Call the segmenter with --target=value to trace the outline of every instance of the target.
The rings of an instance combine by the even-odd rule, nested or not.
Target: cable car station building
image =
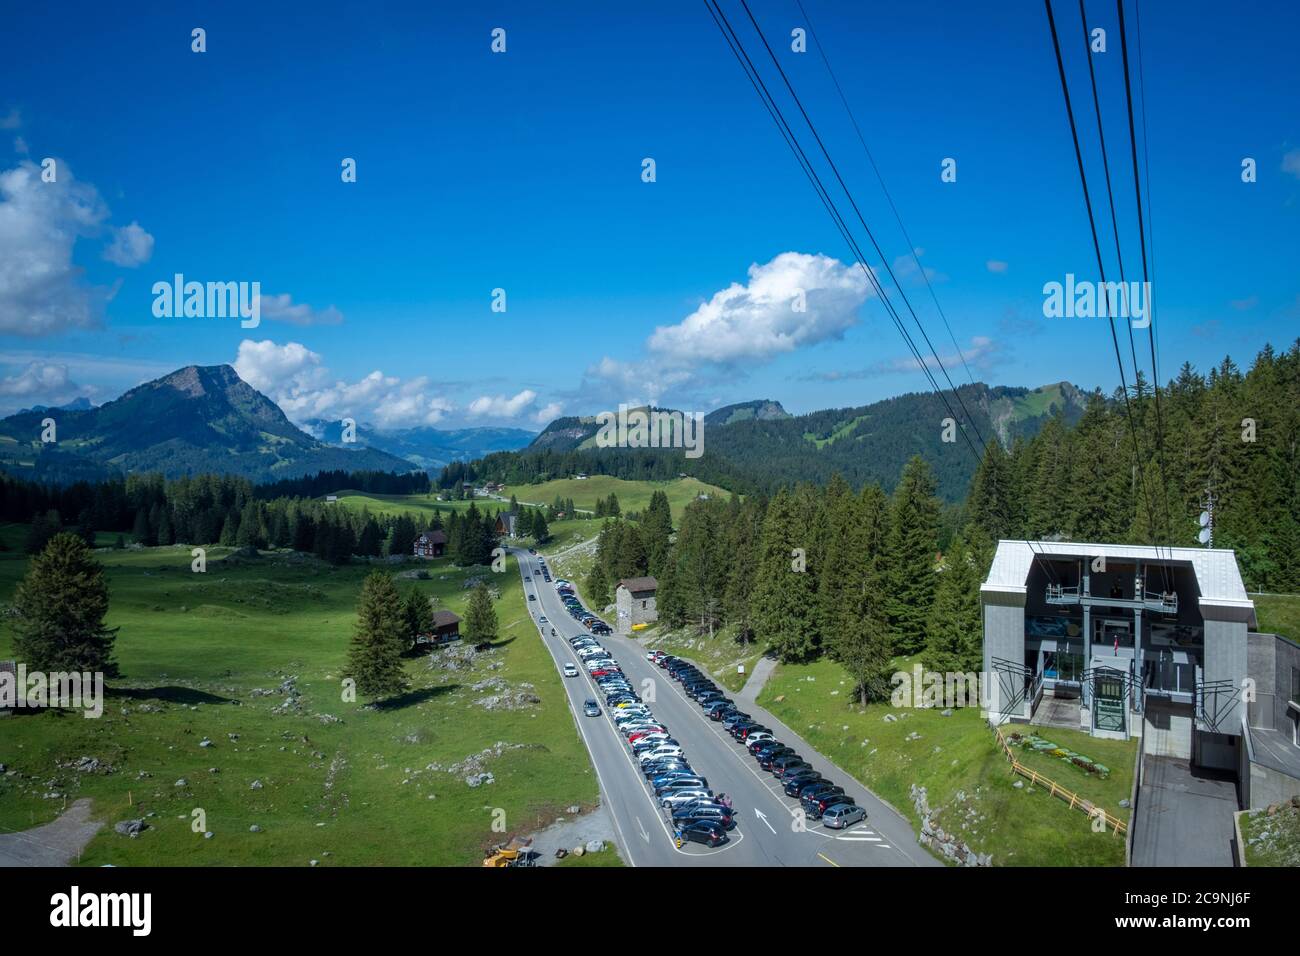
[[[993,723],[1028,722],[1083,730],[1094,736],[1123,739],[1147,733],[1146,751],[1189,758],[1199,766],[1238,771],[1248,692],[1248,632],[1256,627],[1255,605],[1248,597],[1232,550],[1012,540],[1000,541],[987,579],[981,587],[988,719]]]

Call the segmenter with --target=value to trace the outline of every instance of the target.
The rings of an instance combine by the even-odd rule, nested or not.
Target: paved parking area
[[[1234,837],[1233,814],[1237,809],[1236,784],[1230,775],[1192,768],[1186,759],[1147,755],[1143,767],[1143,783],[1140,790],[1135,825],[1132,865],[1170,867],[1230,867],[1234,865],[1232,843]]]

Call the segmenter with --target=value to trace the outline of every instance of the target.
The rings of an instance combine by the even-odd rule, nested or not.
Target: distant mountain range
[[[943,441],[943,421],[952,416],[941,398],[933,393],[910,393],[867,405],[791,415],[776,401],[760,400],[729,405],[705,415],[704,457],[691,461],[674,452],[643,451],[637,454],[675,456],[676,463],[665,471],[681,471],[724,486],[748,491],[801,480],[822,483],[837,471],[855,484],[873,480],[891,488],[907,459],[918,453],[931,462],[942,498],[959,501],[966,493],[976,460],[959,431],[952,442]],[[995,438],[1008,447],[1019,437],[1031,437],[1058,411],[1071,426],[1081,417],[1088,394],[1066,381],[1031,389],[978,384],[959,387],[960,404],[947,394],[958,421],[965,422],[972,445]],[[620,449],[597,449],[594,439],[599,428],[593,415],[555,419],[522,453],[586,453],[592,462],[548,462],[553,469],[571,464],[618,475]],[[493,465],[506,472],[513,470],[498,459]],[[648,472],[643,462],[636,473]]]
[[[295,477],[323,470],[412,470],[411,462],[372,448],[339,449],[322,442],[292,424],[278,406],[242,380],[230,365],[203,367],[191,365],[127,391],[121,397],[97,407],[25,411],[0,420],[0,468],[33,480],[57,482],[98,479],[128,472],[160,472],[169,477],[208,472],[235,474],[257,481]],[[43,418],[54,418],[56,442],[42,443]]]
[[[510,466],[511,454],[551,456],[546,468],[618,473],[628,455],[621,449],[598,449],[596,416],[569,416],[554,420],[539,434],[516,428],[441,429],[422,427],[388,430],[360,424],[356,443],[343,444],[339,420],[310,420],[304,430],[290,422],[279,407],[241,379],[231,366],[189,366],[137,387],[98,407],[81,400],[60,408],[38,406],[0,420],[0,469],[35,480],[64,483],[135,472],[160,472],[170,477],[207,472],[236,474],[257,482],[296,477],[324,470],[435,470],[453,461],[490,459],[495,470],[520,474],[538,471]],[[641,474],[686,472],[736,490],[755,490],[800,480],[822,483],[837,471],[856,484],[871,479],[891,487],[908,457],[919,453],[932,462],[942,497],[956,502],[965,494],[975,464],[960,435],[954,444],[941,440],[948,409],[934,393],[912,393],[863,406],[791,415],[776,401],[766,399],[726,405],[705,415],[704,457],[687,460],[677,451],[642,450]],[[972,423],[968,431],[973,442],[994,437],[1009,446],[1018,436],[1031,437],[1058,411],[1072,425],[1081,415],[1088,395],[1067,381],[1034,389],[967,385],[957,390]],[[42,443],[43,420],[54,418],[57,442]],[[664,457],[647,467],[644,455]]]
[[[534,440],[536,433],[522,429],[503,427],[480,427],[444,430],[431,427],[417,427],[384,430],[368,424],[358,424],[356,436],[359,443],[404,459],[426,470],[436,470],[453,461],[466,461],[476,459],[493,452],[515,450],[526,447]],[[315,436],[328,444],[338,447],[349,447],[342,443],[342,423],[337,420],[317,420],[304,421],[304,427]]]

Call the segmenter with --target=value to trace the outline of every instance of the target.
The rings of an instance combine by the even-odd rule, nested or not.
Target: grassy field
[[[448,501],[440,501],[432,495],[384,495],[348,490],[337,492],[339,503],[345,507],[358,511],[365,509],[376,515],[412,514],[427,518],[437,513],[447,514],[453,511],[466,512],[471,504],[475,504],[480,512],[504,511],[508,509],[508,496],[506,501],[482,498]]]
[[[1247,866],[1290,867],[1300,867],[1300,807],[1284,803],[1271,817],[1265,809],[1247,811],[1239,815]]]
[[[461,665],[452,649],[407,659],[408,693],[380,707],[342,702],[339,681],[365,564],[334,568],[307,557],[278,552],[242,560],[210,548],[206,574],[192,573],[188,547],[101,552],[112,588],[109,623],[120,628],[116,650],[123,677],[112,684],[100,720],[51,711],[21,713],[0,724],[0,761],[17,774],[0,775],[0,828],[16,830],[48,822],[75,798],[91,797],[95,816],[109,824],[89,845],[81,862],[87,865],[310,865],[477,865],[484,847],[547,826],[570,805],[594,806],[598,785],[565,699],[560,677],[527,617],[518,576],[427,562],[430,579],[397,582],[436,597],[440,607],[463,612],[466,577],[485,576],[499,589],[500,639],[494,647]],[[8,600],[26,562],[21,554],[1,553],[0,592]],[[481,701],[504,690],[540,698],[515,709],[485,709]],[[113,833],[112,823],[143,816],[150,828],[133,840]],[[71,769],[83,756],[99,760],[110,772]],[[464,777],[486,770],[495,780],[472,789]],[[196,809],[211,839],[190,829]],[[8,629],[0,635],[0,658],[12,651]]]
[[[1294,641],[1300,643],[1300,595],[1256,594],[1250,596],[1255,603],[1260,632],[1280,634]]]
[[[546,505],[552,503],[557,495],[565,499],[572,498],[577,509],[594,511],[597,499],[606,498],[612,493],[616,494],[622,512],[642,512],[648,505],[652,493],[658,490],[666,493],[674,519],[679,517],[683,508],[701,493],[729,497],[729,493],[725,490],[689,477],[666,482],[634,481],[600,475],[594,475],[586,479],[559,479],[543,483],[508,487],[501,493],[508,499],[513,493],[521,503]]]
[[[660,632],[658,625],[638,634],[638,640],[648,650],[662,650],[670,654],[688,659],[708,672],[711,677],[733,694],[743,687],[764,650],[755,644],[741,645],[736,642],[733,628],[727,627],[716,632],[713,637],[698,635],[689,630]],[[744,665],[744,674],[738,673],[737,665]]]
[[[1090,818],[1010,772],[1010,765],[976,708],[956,709],[947,718],[935,709],[896,709],[885,703],[860,707],[848,701],[853,684],[839,664],[825,660],[807,665],[780,665],[767,683],[758,700],[818,750],[909,817],[919,832],[920,820],[909,791],[912,785],[925,786],[935,822],[979,853],[990,854],[994,865],[1031,866],[1123,866],[1124,837],[1092,832]],[[1130,794],[1136,743],[1095,740],[1081,733],[1051,729],[1044,734],[1057,744],[1076,750],[1111,768],[1104,781],[1058,759],[1032,755],[1020,758],[1047,761],[1034,767],[1125,821],[1129,812],[1117,804]]]

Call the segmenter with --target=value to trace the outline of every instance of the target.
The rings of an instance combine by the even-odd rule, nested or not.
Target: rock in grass
[[[114,828],[116,833],[123,836],[134,837],[149,826],[144,819],[132,819],[118,822]]]

